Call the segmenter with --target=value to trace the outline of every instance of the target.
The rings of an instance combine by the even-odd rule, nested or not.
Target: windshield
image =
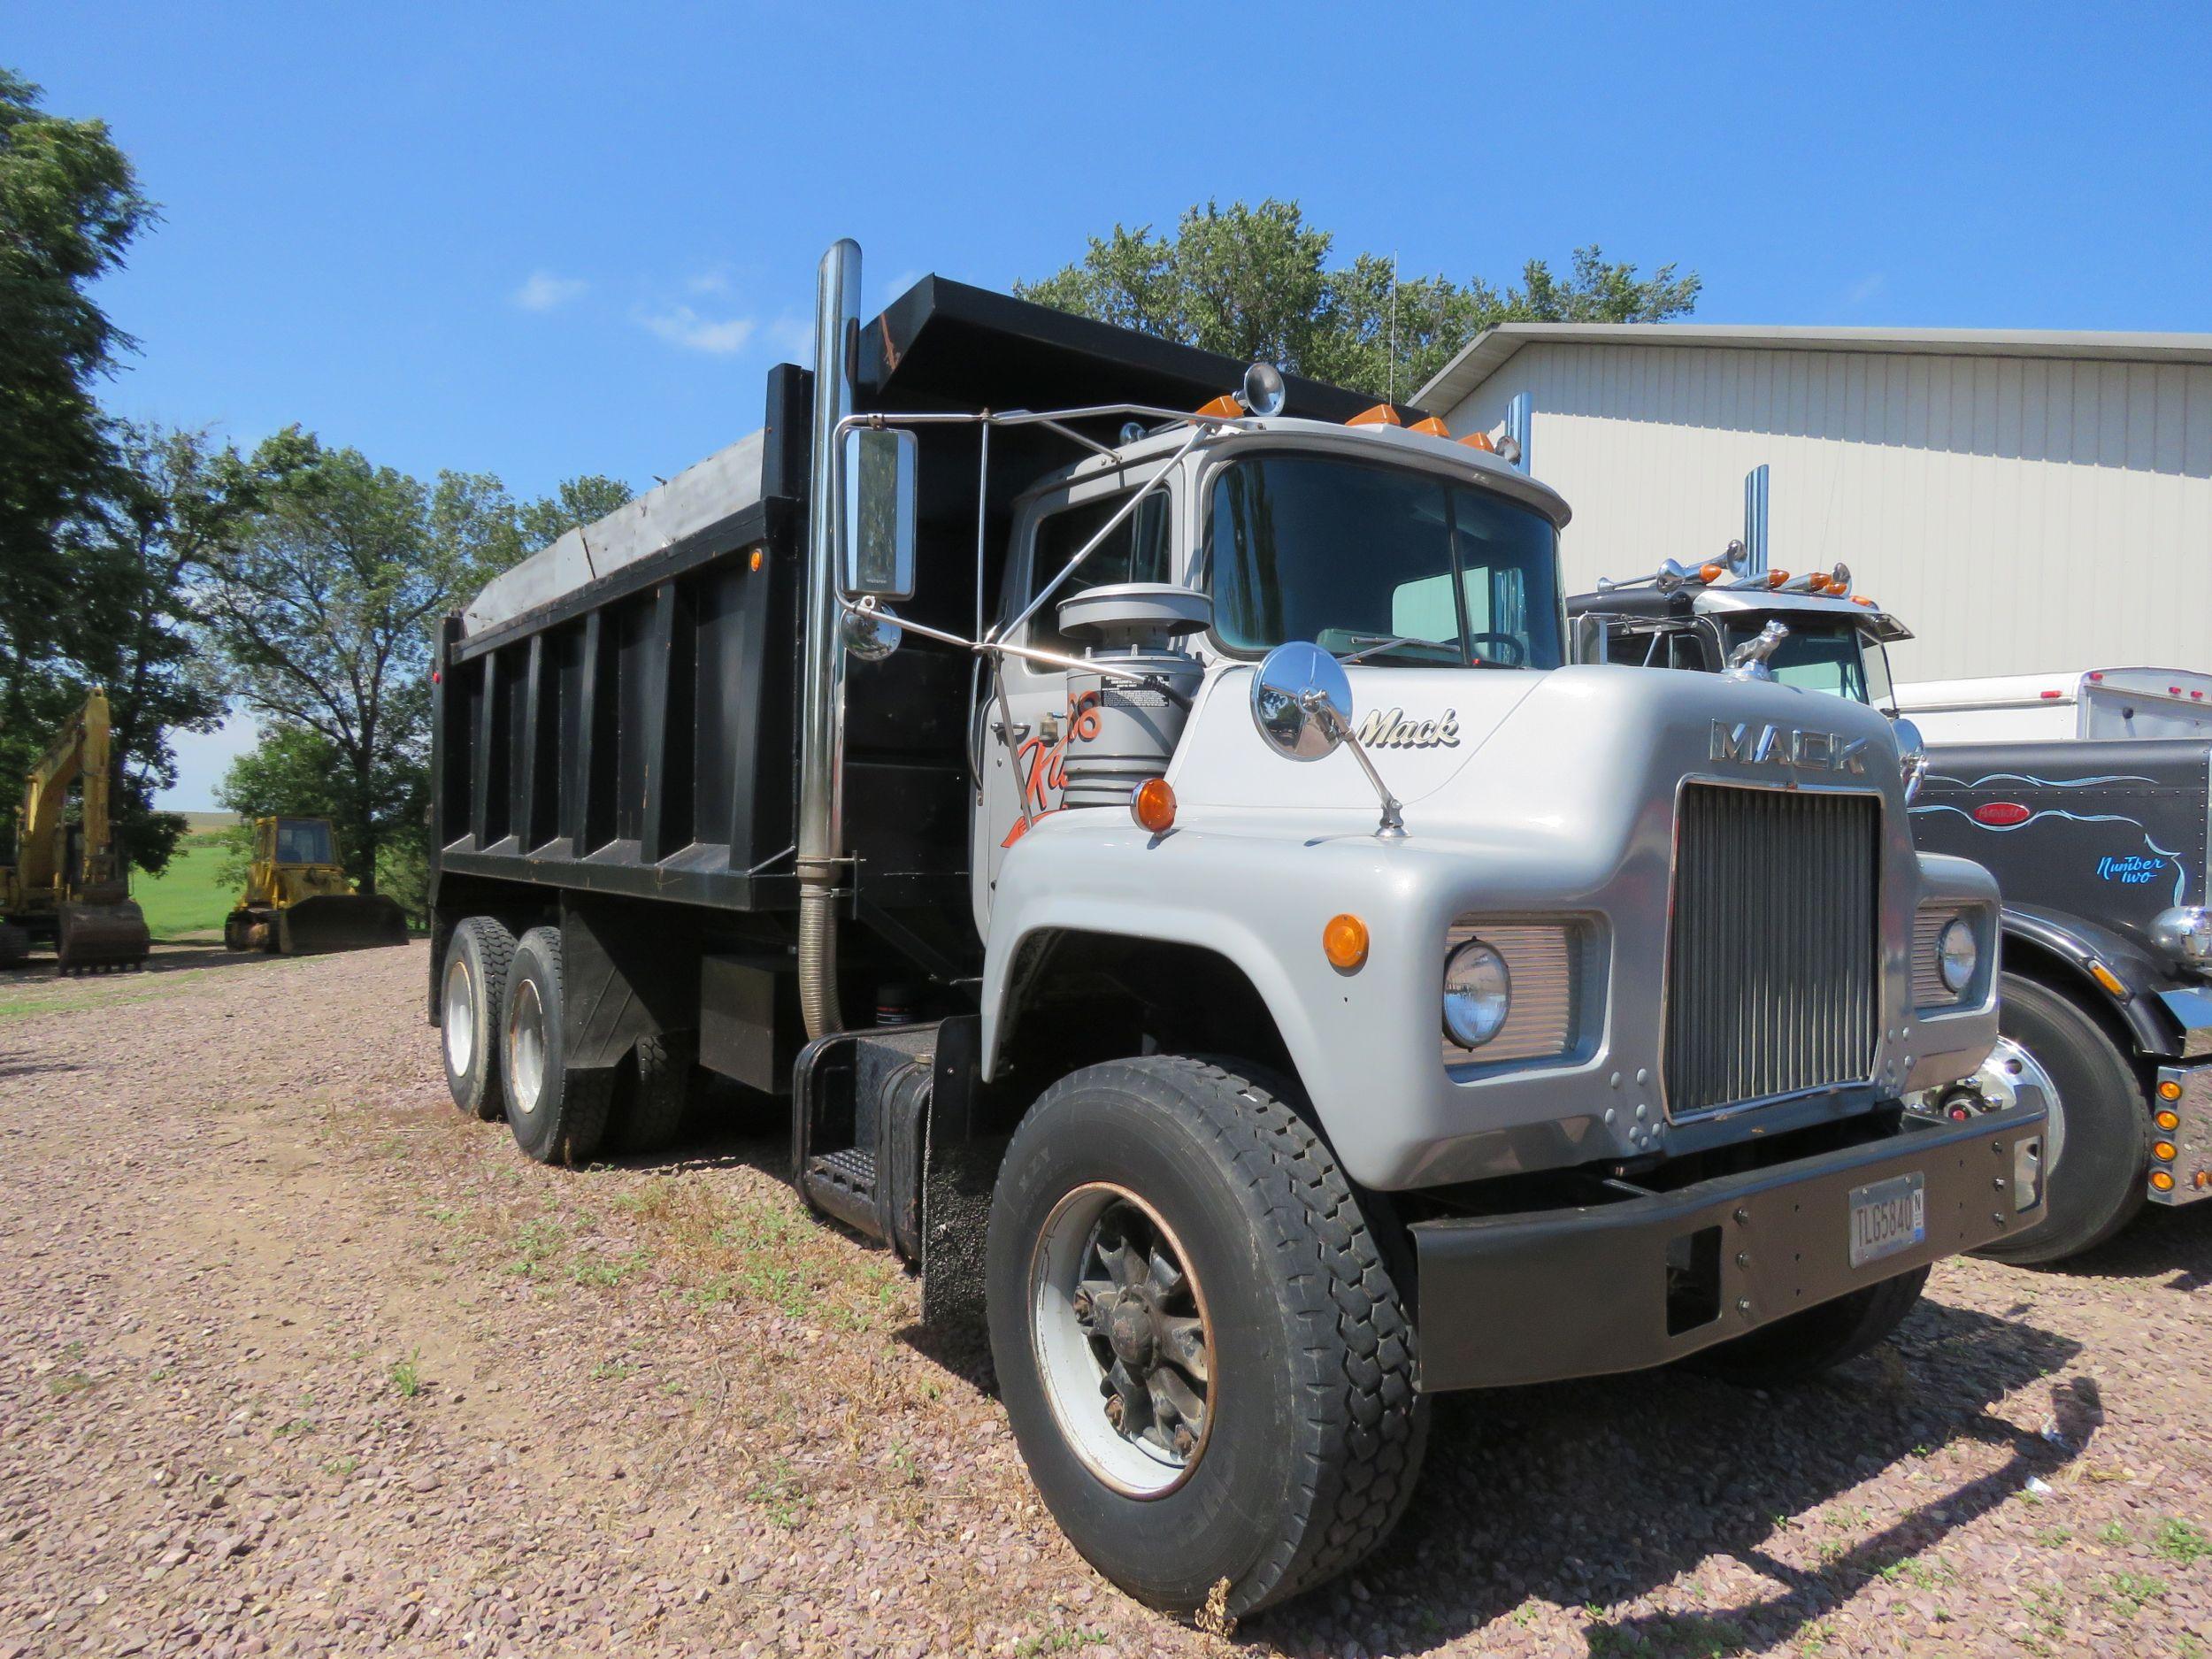
[[[1437,474],[1306,452],[1243,457],[1224,467],[1212,484],[1208,508],[1206,557],[1211,576],[1217,634],[1226,649],[1255,656],[1289,640],[1310,640],[1338,655],[1365,654],[1367,661],[1553,668],[1563,661],[1555,529],[1543,516]]]
[[[327,821],[280,819],[277,827],[275,863],[289,864],[332,864],[335,862],[332,850],[331,829]]]
[[[1890,690],[1878,655],[1865,653],[1856,630],[1809,631],[1790,621],[1791,631],[1768,661],[1776,680],[1782,684],[1871,703],[1887,701]],[[1727,633],[1730,650],[1757,636],[1757,627],[1732,626]]]

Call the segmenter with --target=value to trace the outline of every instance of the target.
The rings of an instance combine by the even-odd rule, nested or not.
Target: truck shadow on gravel
[[[1292,1652],[1425,1651],[1509,1617],[1530,1601],[1589,1611],[1592,1653],[1707,1655],[1782,1643],[1836,1609],[1870,1578],[1936,1571],[1912,1559],[2078,1456],[2102,1421],[2095,1383],[2082,1378],[2058,1386],[2058,1419],[2049,1434],[2021,1432],[1988,1409],[1996,1401],[2071,1362],[2080,1345],[2045,1331],[1927,1301],[1886,1348],[1806,1387],[1748,1392],[1679,1370],[1440,1399],[1426,1470],[1410,1512],[1390,1543],[1354,1576],[1254,1620],[1247,1632]],[[1762,1594],[1686,1614],[1607,1618],[1605,1609],[1624,1605],[1717,1557],[1732,1557],[1773,1582]],[[1861,1537],[1870,1514],[1814,1515],[1824,1503],[1887,1471],[1924,1497],[1886,1529]],[[1960,1439],[2003,1451],[2001,1466],[1961,1484],[1908,1465]]]
[[[2166,1279],[2157,1288],[2187,1293],[2212,1284],[2212,1200],[2177,1208],[2150,1207],[2115,1239],[2079,1256],[2038,1270],[2069,1279],[2089,1280],[2143,1280]]]

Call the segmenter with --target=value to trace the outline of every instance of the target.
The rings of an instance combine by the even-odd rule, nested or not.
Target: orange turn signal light
[[[1204,404],[1196,412],[1199,416],[1233,419],[1244,413],[1243,407],[1233,395],[1225,393]]]
[[[764,554],[761,548],[754,548],[749,557],[749,570],[757,572],[762,569],[764,562]]]
[[[2152,1149],[2154,1157],[2162,1163],[2170,1163],[2175,1160],[2177,1155],[2177,1148],[2172,1142],[2162,1141],[2154,1143]]]
[[[2179,1127],[2179,1118],[2178,1114],[2170,1110],[2161,1110],[2155,1114],[2154,1120],[2157,1128],[2164,1132],[2170,1133],[2177,1132]]]
[[[1476,432],[1458,440],[1462,444],[1482,452],[1494,453],[1496,445],[1486,433]]]
[[[1324,955],[1333,966],[1342,972],[1353,972],[1363,966],[1368,956],[1370,940],[1367,926],[1358,917],[1347,913],[1334,916],[1325,926],[1323,938]]]
[[[2157,1092],[2160,1098],[2168,1101],[2177,1101],[2182,1096],[2183,1087],[2178,1080],[2169,1079],[2160,1082],[2157,1087]]]
[[[1449,434],[1443,422],[1437,417],[1428,416],[1415,423],[1407,430],[1448,439]]]
[[[1859,595],[1852,595],[1851,602],[1860,606],[1871,609],[1877,607],[1877,603],[1869,597]]]
[[[1348,419],[1345,424],[1348,426],[1383,426],[1396,427],[1403,426],[1402,421],[1394,407],[1386,403],[1373,406]]]
[[[1719,563],[1706,563],[1700,566],[1697,573],[1698,579],[1701,582],[1709,585],[1719,581],[1726,572],[1727,566]]]
[[[2154,1189],[2162,1192],[2171,1192],[2175,1185],[2174,1176],[2170,1172],[2162,1169],[2151,1172],[2150,1183]]]
[[[2111,970],[2101,962],[2092,959],[2087,965],[2092,977],[2110,995],[2124,1001],[2129,997],[2127,987]]]
[[[1174,792],[1164,778],[1153,778],[1140,783],[1131,794],[1132,817],[1140,827],[1155,835],[1164,834],[1173,826],[1176,818],[1177,803]]]
[[[1790,572],[1786,570],[1773,570],[1766,573],[1766,583],[1771,588],[1778,588],[1789,580]]]

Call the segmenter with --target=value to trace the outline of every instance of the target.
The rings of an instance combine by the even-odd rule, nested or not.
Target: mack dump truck
[[[1971,1079],[1995,1037],[1996,887],[1970,862],[1914,853],[1891,726],[1872,709],[1762,684],[1566,665],[1556,538],[1568,505],[1494,447],[1345,392],[927,277],[863,326],[856,246],[822,262],[813,373],[772,369],[763,429],[498,578],[446,626],[436,668],[434,928],[428,1002],[455,1100],[553,1162],[665,1141],[702,1069],[788,1101],[793,1179],[808,1202],[915,1267],[926,1323],[985,1332],[1013,1432],[1058,1524],[1105,1575],[1154,1606],[1248,1613],[1345,1571],[1386,1535],[1411,1498],[1432,1394],[1698,1361],[1741,1379],[1779,1380],[1863,1352],[1907,1315],[1934,1259],[2003,1239],[2039,1217],[2043,1108],[2031,1088],[1963,1123],[1906,1113],[1904,1094]],[[1911,953],[1934,918],[1969,971],[1931,993]]]
[[[2043,1218],[1987,1244],[1985,1253],[2024,1264],[2062,1261],[2105,1242],[2149,1204],[2170,1208],[2212,1197],[2212,845],[2208,842],[2212,740],[2205,735],[2205,681],[2183,671],[2135,669],[1893,687],[1886,648],[1911,633],[1852,586],[1847,567],[1800,575],[1741,571],[1735,543],[1727,556],[1694,569],[1669,561],[1654,576],[1568,599],[1578,659],[1736,673],[1903,712],[1896,726],[1920,779],[1907,795],[1912,834],[1922,852],[1967,856],[1990,869],[2001,884],[2000,1038],[1970,1095],[1941,1087],[1913,1095],[1912,1109],[1962,1118],[2030,1079],[2047,1107]],[[1953,972],[1934,918],[1923,911],[1914,956],[1916,983],[1931,994]]]

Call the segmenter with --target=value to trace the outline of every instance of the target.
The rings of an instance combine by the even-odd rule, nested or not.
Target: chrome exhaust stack
[[[844,1028],[837,985],[837,905],[844,864],[841,829],[841,785],[845,649],[837,595],[841,498],[837,477],[836,426],[851,411],[858,338],[861,250],[851,239],[841,239],[824,254],[818,276],[807,569],[803,601],[795,872],[800,884],[799,972],[803,1019],[810,1041]]]

